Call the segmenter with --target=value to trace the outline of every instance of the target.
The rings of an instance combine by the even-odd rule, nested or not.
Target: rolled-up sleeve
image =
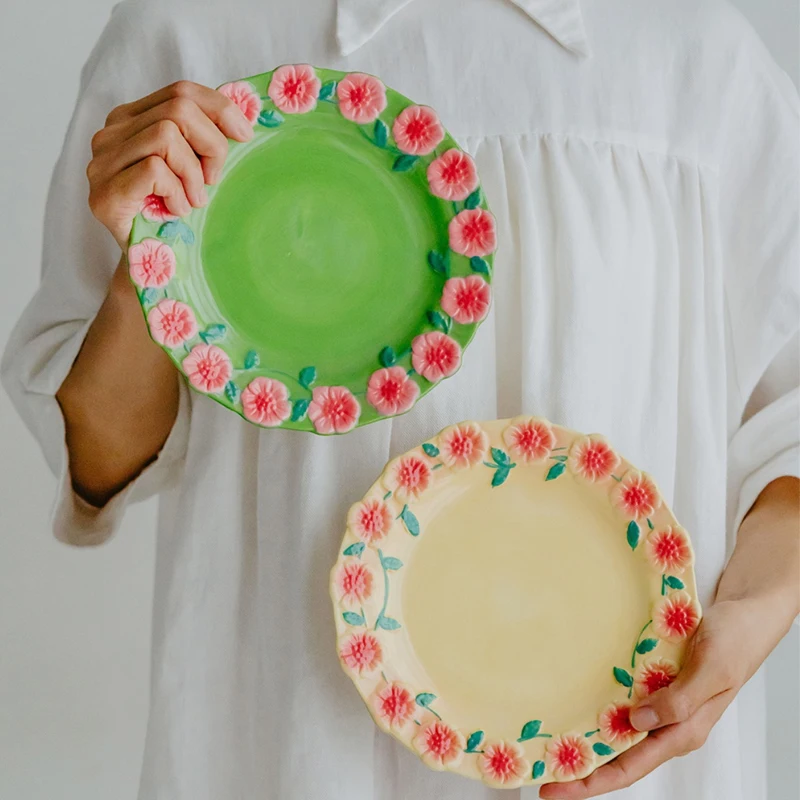
[[[733,534],[761,492],[771,481],[784,476],[800,476],[800,337],[800,205],[798,201],[800,170],[800,129],[797,92],[786,75],[765,54],[759,42],[745,49],[738,71],[730,77],[735,101],[726,125],[724,156],[720,173],[720,207],[728,321],[728,363],[731,391],[729,430],[729,525]]]
[[[181,384],[178,418],[158,458],[102,509],[93,508],[74,494],[65,443],[65,427],[61,410],[55,396],[79,352],[89,327],[103,302],[119,258],[119,249],[110,234],[92,217],[87,202],[86,166],[91,157],[90,146],[93,133],[103,126],[107,114],[115,106],[151,92],[165,83],[165,68],[153,54],[147,54],[129,4],[117,6],[82,72],[79,96],[51,182],[45,213],[40,286],[11,333],[0,367],[3,385],[28,428],[39,442],[49,466],[58,479],[58,491],[54,506],[53,531],[60,540],[74,544],[97,544],[107,539],[118,525],[126,503],[154,494],[176,476],[175,464],[184,458],[190,418],[190,400],[186,386]]]

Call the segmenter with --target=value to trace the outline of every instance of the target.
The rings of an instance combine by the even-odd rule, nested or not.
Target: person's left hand
[[[639,731],[653,731],[648,737],[583,780],[563,783],[551,783],[540,786],[540,797],[549,800],[581,800],[630,786],[671,758],[684,755],[701,747],[712,729],[743,684],[751,677],[784,634],[791,620],[768,599],[743,599],[717,602],[707,610],[689,646],[683,668],[673,684],[639,701],[631,713],[631,722]]]

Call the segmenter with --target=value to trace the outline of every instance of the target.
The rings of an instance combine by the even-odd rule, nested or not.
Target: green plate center
[[[447,222],[440,202],[430,195],[423,166],[405,174],[391,171],[394,155],[370,144],[362,135],[369,130],[345,121],[333,106],[320,108],[303,119],[289,116],[279,130],[245,154],[215,191],[203,225],[201,257],[207,284],[220,312],[237,335],[256,344],[271,367],[296,372],[298,365],[315,365],[331,384],[352,382],[378,366],[377,356],[383,345],[405,348],[424,323],[426,310],[437,305],[443,281],[433,279],[425,258],[429,250],[446,247]]]

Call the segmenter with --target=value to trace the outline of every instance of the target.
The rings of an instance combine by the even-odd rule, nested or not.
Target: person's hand
[[[715,603],[707,611],[689,646],[684,667],[672,684],[639,701],[631,713],[631,722],[639,731],[653,731],[648,737],[582,781],[545,784],[540,789],[540,797],[549,800],[581,800],[630,786],[671,758],[685,755],[703,746],[711,730],[744,683],[751,677],[784,634],[791,621],[791,615],[767,598],[729,600]]]
[[[207,204],[205,185],[219,181],[228,147],[227,137],[241,141],[252,139],[253,130],[242,112],[231,100],[215,90],[188,81],[180,81],[136,101],[119,106],[110,113],[103,128],[94,135],[91,143],[93,157],[86,170],[90,186],[89,204],[93,214],[112,234],[121,248],[125,248],[133,220],[147,196],[153,194],[163,197],[167,209],[176,216],[185,216],[194,208]]]

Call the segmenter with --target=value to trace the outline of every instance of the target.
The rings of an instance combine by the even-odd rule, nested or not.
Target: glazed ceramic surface
[[[537,418],[522,417],[488,423],[466,422],[451,427],[391,463],[363,500],[351,507],[339,558],[330,575],[339,657],[378,725],[415,751],[429,765],[504,787],[581,778],[644,738],[629,725],[630,704],[670,683],[679,672],[687,644],[700,619],[689,538],[662,500],[653,480],[622,459],[602,436],[584,436]]]
[[[464,349],[488,312],[495,229],[472,159],[447,134],[433,110],[413,103],[372,76],[292,65],[220,87],[252,121],[256,136],[246,144],[231,142],[221,183],[209,189],[210,203],[181,220],[171,216],[160,198],[151,195],[134,222],[128,251],[129,267],[154,340],[163,346],[192,386],[258,425],[339,434],[375,420],[408,411],[417,399],[458,369]]]

